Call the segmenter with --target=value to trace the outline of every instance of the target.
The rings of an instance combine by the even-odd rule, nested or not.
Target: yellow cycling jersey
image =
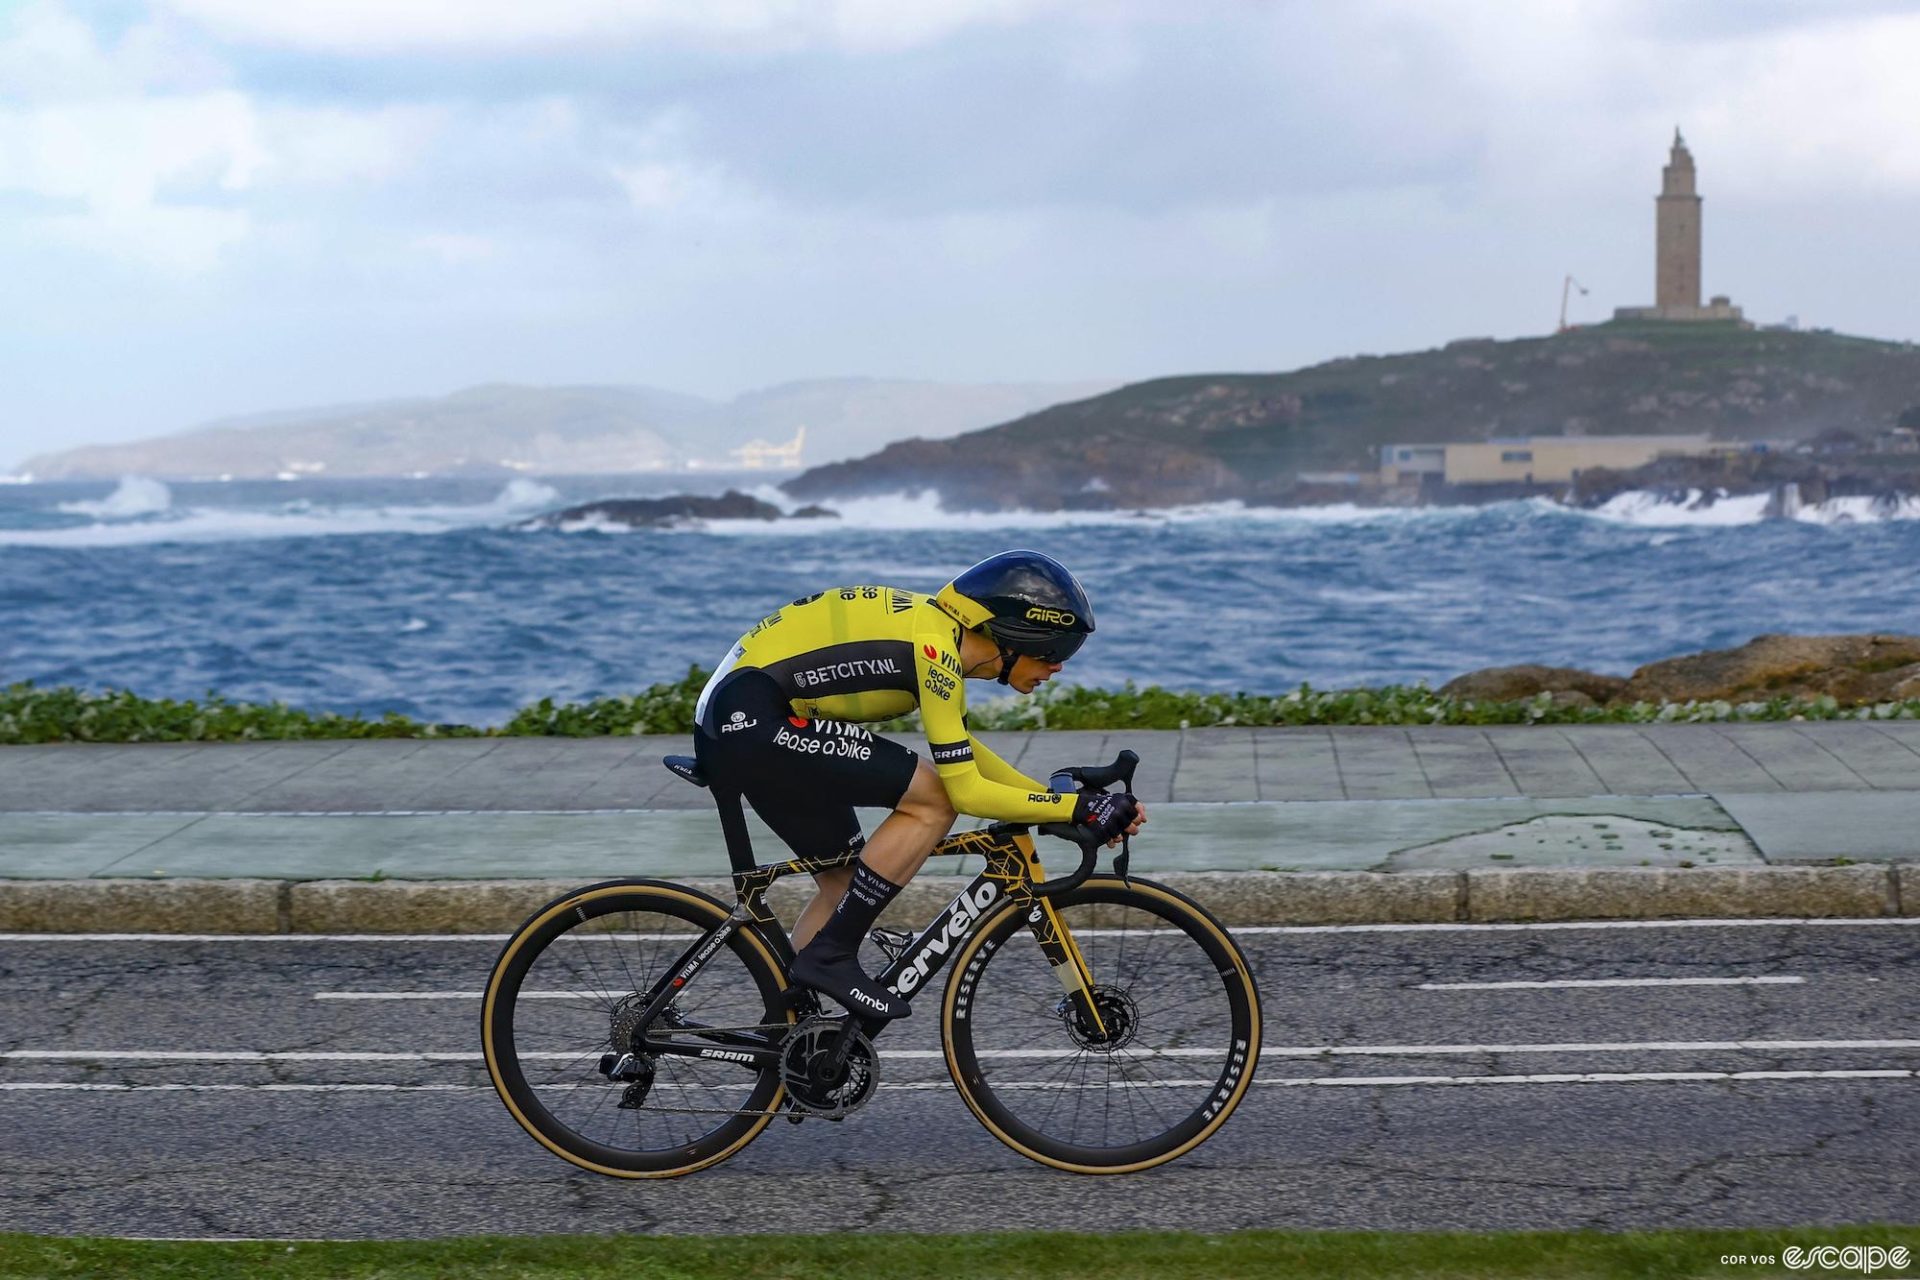
[[[929,596],[885,586],[851,586],[803,597],[764,617],[735,644],[703,690],[695,716],[702,719],[712,690],[731,671],[756,667],[774,677],[786,693],[796,716],[867,723],[889,719],[919,707],[931,758],[958,812],[1001,821],[1044,822],[1071,819],[1071,797],[1055,794],[1013,768],[973,737],[965,724],[966,697],[958,652],[961,626]]]

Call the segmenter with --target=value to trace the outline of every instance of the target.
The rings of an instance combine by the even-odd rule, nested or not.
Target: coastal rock
[[[1438,691],[1443,696],[1465,701],[1514,701],[1532,698],[1544,692],[1555,695],[1556,705],[1591,705],[1611,699],[1623,689],[1627,682],[1624,678],[1575,669],[1525,664],[1514,666],[1489,668],[1467,673],[1443,685]]]
[[[518,529],[551,529],[574,525],[595,525],[640,528],[674,527],[705,520],[751,520],[772,521],[785,518],[835,518],[837,513],[818,505],[803,508],[789,517],[777,506],[733,489],[718,496],[681,494],[651,499],[611,499],[582,504],[531,518],[513,526]]]
[[[1764,513],[1768,518],[1791,518],[1800,508],[1844,497],[1868,497],[1895,509],[1907,496],[1920,493],[1920,459],[1905,464],[1895,455],[1864,461],[1857,457],[1753,452],[1697,457],[1665,457],[1638,468],[1622,470],[1594,468],[1577,475],[1566,499],[1573,505],[1589,508],[1600,506],[1625,492],[1652,493],[1673,504],[1702,510],[1728,498],[1764,494],[1769,500]]]
[[[1635,671],[1615,700],[1624,702],[1746,701],[1774,698],[1831,696],[1845,705],[1920,697],[1920,636],[1873,634],[1829,636],[1763,635],[1738,648],[1705,652],[1652,663]]]

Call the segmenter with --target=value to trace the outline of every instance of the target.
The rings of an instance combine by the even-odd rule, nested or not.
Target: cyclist
[[[1001,821],[1082,823],[1109,845],[1138,830],[1146,814],[1134,796],[1108,793],[1061,796],[1010,766],[969,732],[963,680],[990,678],[1025,695],[1056,674],[1095,629],[1091,605],[1083,588],[1059,562],[1039,552],[1016,549],[973,565],[932,596],[884,586],[845,587],[800,598],[768,615],[738,640],[705,687],[696,706],[695,754],[709,777],[740,790],[767,825],[803,859],[859,851],[858,861],[815,874],[818,891],[795,924],[793,978],[872,1018],[908,1017],[910,1005],[861,969],[856,950],[875,920],[962,813]],[[931,762],[859,726],[905,714],[919,707]],[[860,830],[855,806],[892,809],[868,841]]]

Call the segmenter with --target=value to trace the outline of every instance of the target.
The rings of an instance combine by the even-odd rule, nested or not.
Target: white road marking
[[[1916,1069],[1866,1069],[1860,1070],[1574,1073],[1466,1076],[1371,1076],[1324,1078],[1258,1078],[1252,1084],[1276,1087],[1383,1087],[1661,1083],[1774,1082],[1817,1080],[1913,1079],[1920,1074]],[[365,1092],[370,1093],[444,1092],[449,1093],[493,1093],[491,1085],[421,1084],[249,1084],[0,1082],[0,1092],[154,1092],[313,1093]],[[994,1084],[995,1090],[1108,1090],[1106,1081],[1069,1087],[1053,1081],[1005,1081]],[[1134,1088],[1212,1088],[1218,1080],[1203,1079],[1130,1082]],[[880,1083],[883,1091],[921,1091],[952,1088],[948,1080]],[[601,1088],[597,1084],[566,1088]]]
[[[1493,923],[1444,922],[1392,924],[1242,926],[1229,929],[1235,936],[1370,933],[1417,933],[1682,929],[1781,927],[1883,927],[1920,926],[1920,915],[1904,917],[1642,920]],[[0,943],[59,943],[76,942],[121,943],[293,943],[324,942],[367,944],[400,943],[502,944],[510,934],[296,934],[44,933],[0,933]]]
[[[1796,1040],[1792,1039],[1680,1042],[1585,1042],[1500,1044],[1262,1045],[1261,1055],[1280,1058],[1461,1056],[1484,1054],[1529,1055],[1659,1053],[1920,1050],[1920,1039]],[[465,1051],[334,1051],[25,1049],[0,1052],[0,1061],[87,1062],[91,1061],[264,1063],[305,1062],[481,1062],[482,1054]],[[997,1059],[1058,1059],[1080,1053],[1072,1049],[979,1050],[977,1057]],[[1129,1051],[1133,1058],[1204,1058],[1225,1056],[1217,1050],[1193,1048]],[[886,1050],[883,1058],[914,1060],[944,1058],[943,1050]],[[540,1051],[518,1055],[525,1060],[565,1061],[585,1058],[586,1052]]]
[[[381,810],[359,811],[331,810],[316,811],[202,810],[188,811],[154,810],[119,811],[7,810],[6,817],[103,819],[108,818],[274,818],[421,817],[476,816],[627,816],[663,812],[684,812],[625,808],[601,808],[597,809],[487,809]]]
[[[399,992],[387,991],[334,991],[314,993],[313,999],[336,1001],[423,1001],[482,1000],[485,992],[477,991]],[[597,993],[539,990],[523,991],[516,998],[523,1000],[582,1000],[609,1003],[611,998]]]
[[[1781,975],[1775,976],[1581,979],[1533,980],[1445,983],[1423,983],[1416,985],[1418,990],[1439,991],[1610,988],[1633,987],[1779,985],[1801,985],[1807,981],[1803,976]]]
[[[1807,980],[1800,976],[1579,979],[1533,980],[1419,984],[1413,989],[1431,991],[1504,990],[1627,987],[1782,985],[1802,985]],[[313,994],[312,999],[330,1001],[463,1001],[484,999],[484,991],[321,991]],[[538,990],[520,992],[518,999],[539,1000],[569,999],[606,1002],[609,998],[598,993]]]

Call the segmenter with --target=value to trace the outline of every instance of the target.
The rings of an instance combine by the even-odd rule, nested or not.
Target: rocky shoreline
[[[1480,702],[1510,702],[1546,696],[1557,708],[1622,707],[1642,703],[1760,702],[1786,698],[1806,700],[1829,698],[1842,705],[1854,706],[1920,700],[1920,636],[1871,634],[1828,636],[1763,635],[1737,648],[1680,656],[1645,665],[1626,677],[1535,665],[1486,668],[1457,677],[1436,691],[1443,697]]]
[[[789,513],[770,503],[733,489],[718,496],[679,494],[650,499],[610,499],[576,505],[521,521],[511,527],[520,530],[560,530],[602,528],[630,529],[687,527],[711,520],[753,520],[760,521],[834,519],[838,513],[817,505],[808,505]]]

